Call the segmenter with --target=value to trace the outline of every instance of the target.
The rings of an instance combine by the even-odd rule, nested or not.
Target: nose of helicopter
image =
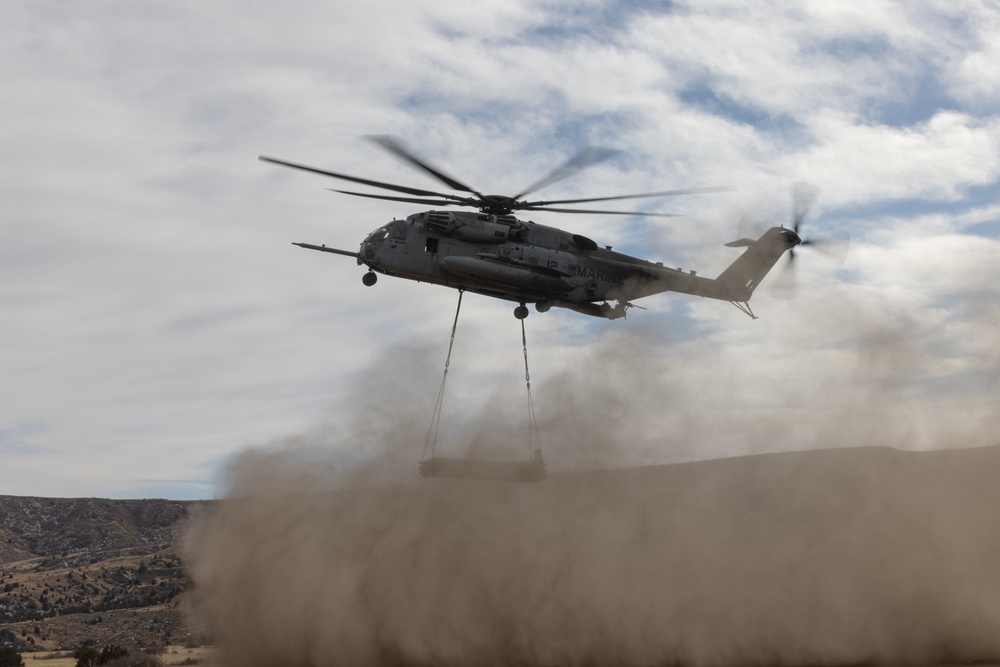
[[[359,254],[359,263],[368,262],[373,261],[376,257],[377,252],[382,242],[386,236],[386,231],[383,229],[378,229],[370,234],[361,243]]]

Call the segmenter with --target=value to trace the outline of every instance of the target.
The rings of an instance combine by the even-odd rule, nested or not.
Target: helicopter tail
[[[783,254],[801,242],[798,236],[791,230],[779,226],[770,229],[756,241],[745,238],[725,244],[730,247],[747,247],[746,251],[718,276],[715,282],[734,293],[733,301],[747,301],[757,287]]]

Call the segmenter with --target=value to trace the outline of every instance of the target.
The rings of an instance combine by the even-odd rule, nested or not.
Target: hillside
[[[187,516],[189,503],[163,500],[114,500],[90,498],[70,499],[0,496],[0,564],[41,556],[45,557],[64,556],[70,552],[93,551],[99,552],[110,549],[139,548],[171,540],[175,524]]]
[[[176,601],[188,586],[182,564],[172,542],[193,503],[157,500],[64,499],[0,496],[0,628],[12,630],[22,651],[69,649],[87,640],[114,642],[137,647],[162,645],[174,641],[183,641],[183,625]]]

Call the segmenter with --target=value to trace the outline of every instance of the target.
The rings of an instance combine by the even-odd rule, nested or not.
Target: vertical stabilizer
[[[757,240],[743,239],[725,245],[733,247],[748,246],[748,249],[717,277],[717,282],[729,288],[746,290],[746,301],[784,252],[800,244],[801,240],[794,231],[781,227],[775,227],[770,229]]]

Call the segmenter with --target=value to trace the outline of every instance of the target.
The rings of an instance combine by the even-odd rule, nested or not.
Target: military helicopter
[[[795,246],[811,243],[799,237],[799,228],[818,189],[801,183],[795,186],[792,228],[772,227],[757,239],[743,238],[724,245],[747,249],[715,279],[614,251],[582,235],[515,217],[515,211],[544,211],[576,214],[674,216],[662,213],[565,208],[561,205],[718,192],[733,188],[709,187],[600,197],[546,201],[524,199],[528,195],[618,153],[609,149],[589,147],[516,195],[487,195],[448,175],[410,151],[392,136],[382,135],[367,138],[452,189],[468,195],[456,195],[365,179],[261,155],[259,159],[270,163],[408,195],[401,196],[332,189],[346,195],[428,205],[436,208],[389,222],[369,234],[357,252],[308,243],[294,243],[303,248],[351,257],[368,269],[362,280],[367,287],[375,284],[379,274],[435,284],[516,302],[515,317],[522,320],[529,315],[527,303],[543,314],[554,306],[612,320],[624,317],[636,299],[669,291],[728,301],[756,320],[748,301],[765,276],[787,250],[793,260]],[[446,211],[436,207],[468,207],[478,211]]]

